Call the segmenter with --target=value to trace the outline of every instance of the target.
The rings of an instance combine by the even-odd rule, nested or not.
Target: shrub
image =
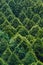
[[[37,14],[35,14],[32,19],[35,23],[38,23],[40,20],[40,16]]]
[[[5,4],[2,9],[3,14],[7,9],[9,7]]]
[[[11,39],[9,43],[9,47],[11,51],[14,51],[16,46],[20,43],[21,39],[18,35],[16,38]]]
[[[31,20],[29,18],[25,18],[24,22],[23,20],[23,24],[29,31],[31,29],[34,24],[35,26],[35,23]]]
[[[6,15],[7,17],[11,14],[8,8],[5,13],[5,17]]]
[[[0,58],[0,65],[9,65],[5,62],[4,61],[4,60]]]
[[[43,65],[43,63],[39,61],[38,60],[37,65]]]
[[[43,9],[42,12],[41,10],[39,14],[42,19],[43,19]]]
[[[42,7],[43,6],[39,3],[40,4],[35,4],[37,5],[32,7],[33,12],[39,14],[40,11]]]
[[[33,45],[33,49],[38,59],[43,62],[43,43],[39,37],[38,40],[37,38]]]
[[[8,41],[9,38],[8,38],[7,34],[3,33],[5,32],[0,31],[0,56],[2,56],[3,52],[6,50]]]
[[[26,17],[23,22],[23,25],[26,26],[30,19],[29,19]]]
[[[25,41],[23,41],[16,49],[14,53],[16,53],[16,54],[19,58],[20,60],[24,59],[25,56],[29,49],[28,46],[27,46]]]
[[[28,35],[28,31],[24,28],[22,28],[24,27],[20,28],[19,32],[18,30],[19,34],[21,34],[23,36],[24,36]]]
[[[35,40],[35,38],[31,35],[30,34],[25,37],[27,38],[29,42],[33,44]]]
[[[18,17],[20,12],[22,8],[20,4],[15,3],[14,1],[10,1],[9,4],[9,5],[11,8],[16,17]]]
[[[19,65],[20,63],[16,56],[17,55],[12,54],[9,59],[8,64],[11,65]]]
[[[26,17],[25,13],[23,11],[19,14],[19,18],[22,23],[23,23],[23,22]]]
[[[23,61],[24,61],[24,65],[32,64],[33,62],[37,62],[37,60],[33,52],[29,51],[27,54],[27,55]]]
[[[37,26],[33,26],[30,31],[30,34],[36,37],[39,29],[39,26],[35,25]]]
[[[38,33],[38,37],[41,38],[43,37],[43,28],[39,30]]]
[[[4,23],[5,19],[4,21],[4,17],[1,17],[0,20],[0,25]]]
[[[3,62],[0,58],[0,65],[3,65]]]
[[[26,14],[28,18],[32,19],[34,14],[31,9],[31,8],[32,7],[28,8]]]
[[[11,54],[11,51],[8,49],[6,49],[2,56],[3,60],[8,61],[9,58]]]
[[[11,15],[10,14],[8,18],[7,18],[10,23],[12,23],[12,20],[15,18]]]
[[[34,24],[35,26],[35,23],[31,20],[29,20],[26,26],[26,27],[29,31],[31,29]]]
[[[13,25],[15,29],[16,28],[20,25],[19,20],[20,19],[15,18],[12,23],[12,27]]]
[[[16,30],[10,25],[6,22],[2,27],[2,30],[6,32],[8,34],[9,38],[10,39],[16,32]],[[6,23],[7,23],[7,24],[6,25]]]
[[[38,24],[39,24],[40,27],[43,27],[43,19],[41,19]]]

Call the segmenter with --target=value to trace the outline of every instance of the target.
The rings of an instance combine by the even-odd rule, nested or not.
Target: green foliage
[[[29,31],[31,29],[33,25],[35,25],[34,21],[31,20],[27,18],[25,18],[23,22],[23,24]]]
[[[13,17],[12,15],[9,15],[8,20],[9,21],[12,23]]]
[[[7,21],[5,22],[4,23],[1,27],[0,25],[1,30],[5,31],[8,35],[9,36],[9,40],[16,32],[15,28],[13,28]]]
[[[34,15],[32,20],[36,23],[38,23],[39,20],[40,22],[40,17],[37,13],[36,15]]]
[[[0,14],[0,25],[4,23],[5,20],[4,17],[3,18],[1,11]]]
[[[9,49],[7,49],[3,54],[2,56],[3,60],[8,61],[9,56],[10,58],[11,53]]]
[[[43,65],[43,0],[0,0],[0,65]]]
[[[38,31],[38,36],[39,38],[43,38],[43,28]]]
[[[23,61],[24,61],[24,65],[32,64],[33,62],[37,62],[37,61],[36,57],[35,57],[33,52],[28,52],[27,55]]]
[[[19,65],[21,63],[19,61],[14,54],[12,54],[9,59],[8,64],[11,65]]]
[[[28,18],[32,19],[34,14],[31,9],[32,8],[28,8],[26,14]]]
[[[19,14],[19,18],[22,23],[23,23],[23,22],[26,17],[25,13],[23,11]]]
[[[12,10],[16,17],[17,15],[17,18],[20,12],[22,7],[21,6],[21,5],[12,1],[10,1],[9,3],[9,7],[10,6]]]
[[[15,47],[20,43],[21,39],[18,35],[16,38],[11,39],[9,43],[9,48],[10,46],[11,51],[14,51]]]
[[[7,12],[6,10],[5,14],[7,17],[11,14],[9,10],[7,8]]]
[[[25,41],[24,40],[21,44],[20,46],[19,44],[19,48],[18,46],[15,51],[16,55],[18,55],[19,59],[22,60],[25,56],[28,51],[29,48],[27,46]]]
[[[42,64],[39,60],[38,62],[35,63],[34,61],[31,65],[43,65],[43,62]]]
[[[27,28],[26,30],[23,26],[22,28],[20,28],[19,32],[18,30],[19,34],[21,34],[23,36],[29,35],[28,34]]]
[[[39,37],[38,40],[37,38],[33,45],[34,53],[35,51],[36,55],[38,58],[39,59],[43,62],[43,43]]]
[[[30,34],[26,36],[30,43],[33,44],[35,40],[35,38],[31,35]]]
[[[34,24],[35,26],[35,23],[31,20],[29,20],[26,26],[26,27],[29,31],[31,29]]]
[[[43,19],[43,10],[39,13],[41,18]]]
[[[39,60],[37,63],[37,65],[43,65],[43,62],[42,64]]]
[[[34,5],[32,9],[34,13],[38,13],[39,15],[39,11],[40,12],[42,8],[42,4],[38,3],[36,3],[35,7]]]
[[[37,26],[33,26],[30,31],[30,34],[34,36],[38,36],[37,35],[39,28],[39,26],[35,25]]]
[[[3,13],[5,12],[8,6],[5,4],[2,9]]]
[[[8,35],[1,31],[0,32],[0,56],[2,56],[3,52],[6,50],[8,41],[9,37],[8,39]]]
[[[12,27],[13,25],[15,29],[16,28],[20,25],[21,25],[19,21],[19,19],[15,18],[12,23]]]
[[[7,65],[9,64],[5,63],[0,57],[0,65]]]
[[[43,19],[41,19],[40,23],[39,21],[39,26],[42,27],[43,27]]]

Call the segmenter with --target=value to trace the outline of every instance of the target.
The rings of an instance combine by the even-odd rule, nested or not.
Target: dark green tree
[[[43,43],[40,38],[37,38],[33,45],[33,49],[35,53],[37,58],[41,61],[43,62]]]
[[[9,38],[7,34],[1,31],[0,32],[0,56],[2,56],[3,52],[6,50]]]
[[[35,26],[33,26],[30,31],[30,34],[36,37],[37,37],[38,32],[39,28],[39,26],[37,25]]]

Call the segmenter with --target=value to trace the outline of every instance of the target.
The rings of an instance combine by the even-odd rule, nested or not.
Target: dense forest
[[[0,0],[0,65],[43,65],[43,0]]]

